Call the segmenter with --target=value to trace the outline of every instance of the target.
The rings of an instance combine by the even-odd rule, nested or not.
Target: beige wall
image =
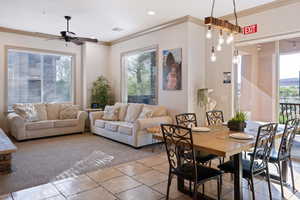
[[[89,107],[91,103],[90,101],[91,95],[91,90],[93,82],[100,76],[102,75],[106,77],[108,77],[109,62],[109,51],[110,47],[101,45],[94,43],[86,43],[86,44],[82,46],[83,74],[83,107]]]
[[[239,51],[243,54],[241,65],[241,91],[240,106],[240,110],[250,112],[251,120],[264,121],[276,121],[276,117],[275,113],[276,109],[276,67],[275,42],[261,44],[259,52],[256,45],[247,46],[239,47]]]
[[[158,104],[168,107],[172,114],[180,113],[194,110],[195,106],[195,92],[196,88],[204,86],[204,80],[205,56],[204,49],[205,45],[204,36],[204,28],[191,22],[187,22],[158,31],[150,33],[146,35],[123,42],[113,45],[110,50],[110,65],[109,70],[110,78],[114,88],[116,97],[120,102],[120,92],[121,69],[120,62],[122,53],[147,47],[155,45],[158,45],[159,54],[158,65],[158,82],[159,86],[158,95]],[[166,49],[182,48],[182,90],[174,91],[167,91],[162,89],[162,51]]]

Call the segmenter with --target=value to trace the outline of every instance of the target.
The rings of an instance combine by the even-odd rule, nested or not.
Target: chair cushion
[[[125,119],[128,106],[128,104],[124,103],[116,103],[114,106],[117,108],[119,108],[119,119],[117,120],[121,121],[124,121]]]
[[[104,128],[105,126],[105,121],[103,120],[95,120],[95,126],[99,128]]]
[[[197,151],[195,152],[196,156],[196,161],[202,164],[204,164],[209,161],[218,157],[218,156],[211,154],[201,151]],[[192,154],[191,153],[187,153],[185,156],[188,158],[192,158]]]
[[[252,174],[251,169],[251,162],[252,161],[243,159],[242,161],[243,169],[243,177],[245,178],[249,178],[251,175]],[[230,173],[234,173],[235,169],[233,160],[231,160],[229,161],[224,163],[218,166],[218,168],[225,172]],[[264,168],[260,168],[258,162],[254,161],[254,170],[257,174],[258,173],[265,169]]]
[[[278,151],[274,148],[272,148],[270,155],[269,162],[274,163],[278,162]],[[286,152],[282,154],[280,158],[282,160],[283,160],[289,157],[289,154]],[[248,153],[248,155],[252,156],[254,154],[252,153]],[[258,154],[258,158],[259,158],[261,153],[259,151]]]
[[[27,130],[36,130],[45,129],[49,129],[54,127],[54,122],[52,121],[40,121],[38,122],[29,122],[25,124],[26,131]]]
[[[212,168],[206,167],[202,165],[197,165],[197,168],[198,182],[209,179],[214,178],[218,176],[222,175],[222,172],[219,170]],[[195,174],[194,166],[192,165],[184,164],[176,169],[172,169],[172,172],[177,175],[183,177],[188,180],[194,180]]]
[[[119,107],[111,106],[105,106],[105,108],[103,118],[105,120],[113,121],[117,121],[119,118]]]
[[[119,126],[118,132],[122,134],[130,135],[131,136],[133,132],[133,124],[131,123],[126,122],[122,122]]]
[[[54,121],[54,127],[56,128],[69,127],[73,127],[78,125],[79,123],[80,122],[76,119],[67,119],[65,120],[58,120]]]
[[[119,124],[118,122],[107,121],[105,124],[105,129],[110,131],[117,132]]]
[[[78,112],[80,111],[80,106],[78,105],[70,105],[68,106],[67,106],[60,110],[59,117],[60,120],[69,119],[77,119]]]
[[[141,112],[143,107],[143,104],[130,103],[127,109],[127,111],[125,119],[126,122],[131,122],[131,123],[135,121],[136,121],[136,120]]]

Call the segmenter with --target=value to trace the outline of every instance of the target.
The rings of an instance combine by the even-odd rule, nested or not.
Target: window
[[[122,86],[121,84],[122,92],[122,98],[123,102],[134,103],[141,103],[150,104],[154,105],[157,104],[157,84],[158,86],[157,79],[157,48],[149,48],[129,53],[123,54],[122,59]]]
[[[51,102],[71,102],[73,98],[72,69],[72,55],[62,55],[46,53],[32,52],[12,49],[8,49],[7,55],[8,65],[7,84],[8,88],[7,93],[8,97],[7,98],[8,110],[12,110],[12,105],[16,103],[28,103]]]

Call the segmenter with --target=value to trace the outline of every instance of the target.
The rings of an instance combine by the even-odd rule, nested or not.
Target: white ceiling
[[[56,34],[65,29],[65,22],[63,16],[68,15],[72,15],[71,26],[71,31],[75,32],[78,36],[87,37],[95,37],[103,41],[110,41],[135,32],[184,16],[189,15],[200,18],[210,15],[211,0],[1,0],[0,11],[0,26],[17,29],[52,34]],[[215,15],[220,16],[232,13],[233,8],[231,0],[216,0]],[[274,1],[275,0],[236,0],[237,6],[237,11],[246,9]],[[121,32],[113,32],[111,28],[118,27],[125,29]],[[153,16],[146,15],[149,10],[155,11],[157,15]]]

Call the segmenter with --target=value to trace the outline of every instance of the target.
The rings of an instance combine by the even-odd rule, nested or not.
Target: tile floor
[[[165,195],[167,187],[168,169],[167,159],[165,154],[159,154],[159,155],[112,167],[103,169],[78,176],[79,177],[70,178],[23,190],[0,196],[0,200],[87,200],[158,200],[165,199]],[[255,179],[256,199],[262,200],[269,199],[268,194],[267,183],[263,180]],[[225,174],[223,180],[223,188],[222,199],[228,200],[233,199],[233,184],[229,174]],[[190,200],[191,198],[179,192],[176,185],[176,178],[174,178],[170,190],[170,199],[175,200]],[[206,194],[212,197],[216,197],[216,181],[206,183],[205,188]],[[294,168],[296,183],[296,188],[300,188],[300,165],[300,161],[294,161]],[[300,199],[300,192],[293,194],[290,188],[285,188],[285,193],[286,199],[293,200]],[[280,192],[280,187],[277,183],[272,183],[272,189],[273,199],[281,199]],[[245,199],[252,199],[251,194],[248,189],[248,185],[244,181],[244,195]],[[218,162],[213,163],[215,166]]]

